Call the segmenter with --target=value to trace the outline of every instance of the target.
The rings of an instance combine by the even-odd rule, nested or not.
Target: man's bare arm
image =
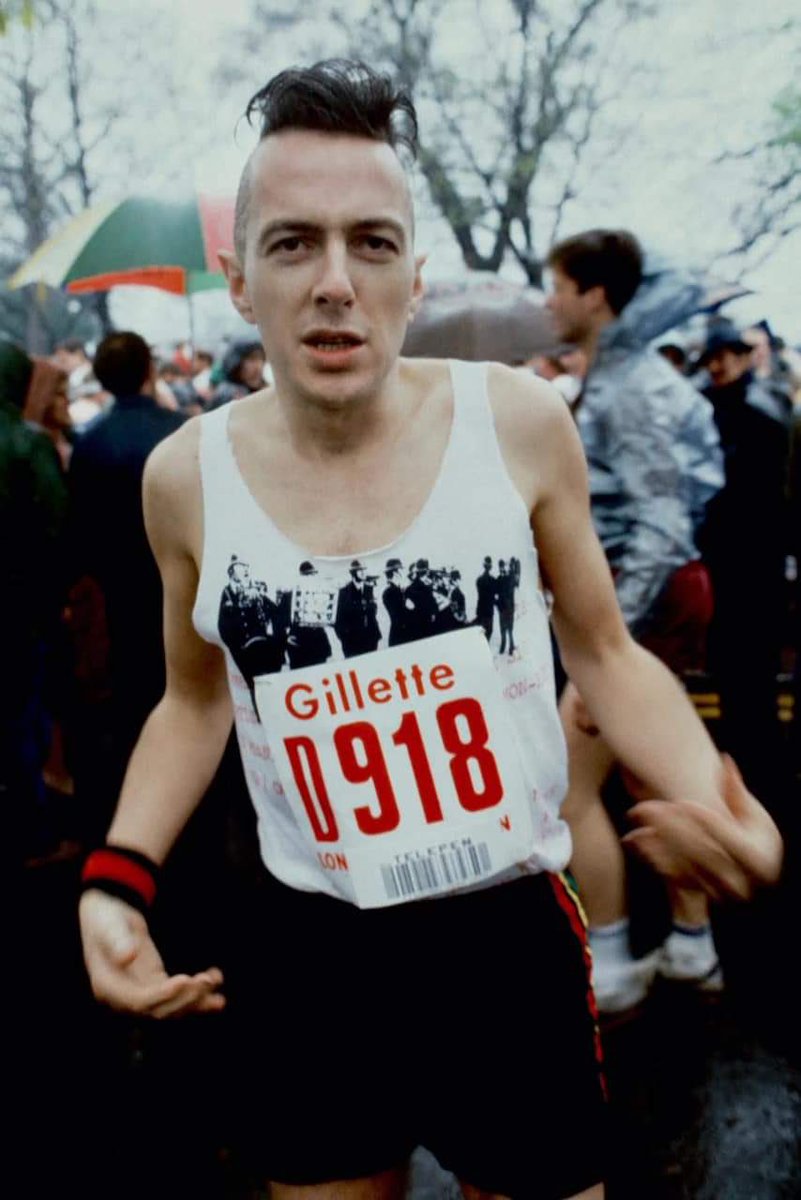
[[[561,397],[550,388],[503,371],[491,381],[501,445],[512,476],[530,510],[542,575],[554,598],[553,621],[565,669],[582,696],[593,719],[618,758],[658,796],[665,799],[689,799],[720,809],[722,777],[719,755],[683,689],[665,666],[632,640],[620,613],[609,568],[591,523],[585,456],[571,417]]]
[[[198,576],[196,562],[202,537],[202,502],[196,457],[197,428],[186,428],[155,449],[147,464],[142,488],[146,529],[161,574],[164,597],[164,639],[166,679],[165,694],[148,719],[129,762],[118,807],[108,838],[141,851],[161,863],[208,787],[219,764],[232,724],[232,711],[222,651],[199,637],[191,623]]]
[[[163,580],[166,683],[164,696],[147,721],[129,763],[118,808],[109,831],[109,841],[141,852],[161,863],[207,789],[219,764],[233,721],[222,653],[198,637],[190,621],[197,583],[196,561],[202,541],[202,511],[197,459],[197,428],[186,427],[156,449],[148,462],[144,480],[145,525]],[[142,915],[121,901],[93,888],[82,897],[80,914],[85,960],[95,996],[114,1007],[156,1017],[217,1010],[225,1004],[218,992],[223,977],[216,968],[194,975],[168,976]]]

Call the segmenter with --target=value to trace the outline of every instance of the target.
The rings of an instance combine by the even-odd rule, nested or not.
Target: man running
[[[168,976],[146,926],[158,868],[211,780],[234,718],[258,823],[264,869],[264,906],[253,914],[253,977],[245,995],[230,994],[245,1030],[249,1104],[274,1198],[387,1200],[403,1195],[406,1162],[415,1145],[425,1145],[460,1179],[465,1197],[598,1198],[603,1197],[604,1111],[583,924],[561,872],[570,858],[570,837],[558,811],[566,788],[565,751],[554,693],[549,625],[539,577],[549,586],[563,660],[608,742],[655,795],[720,806],[719,757],[677,682],[625,629],[602,551],[591,528],[583,453],[564,401],[548,385],[498,366],[399,358],[406,328],[423,294],[409,184],[398,152],[415,146],[416,120],[410,100],[361,63],[334,62],[281,73],[252,99],[262,134],[240,180],[234,250],[224,258],[232,302],[259,331],[274,372],[275,387],[192,421],[152,455],[144,484],[147,525],[164,582],[168,684],[135,749],[106,846],[86,860],[81,916],[87,966],[96,996],[118,1008],[158,1017],[223,1008],[220,971]],[[520,562],[514,656],[493,654],[480,624],[394,644],[382,605],[375,650],[293,670],[285,660],[255,679],[253,697],[220,633],[218,618],[234,555],[277,596],[291,587],[301,558],[318,568],[336,595],[358,560],[368,580],[380,578],[387,562],[448,564],[464,580],[466,611],[475,611],[474,563],[483,554]]]

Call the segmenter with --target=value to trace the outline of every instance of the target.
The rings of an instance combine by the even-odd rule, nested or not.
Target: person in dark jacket
[[[161,635],[162,601],[160,578],[145,533],[141,497],[142,479],[146,460],[155,446],[183,424],[183,415],[161,408],[155,401],[155,371],[149,346],[136,332],[114,332],[102,341],[95,356],[94,371],[102,386],[114,396],[114,403],[76,443],[70,469],[72,574],[76,580],[85,574],[98,582],[104,596],[108,628],[113,719],[112,776],[120,775],[148,713],[159,699],[164,686],[164,661]],[[117,790],[110,788],[109,803]]]
[[[791,551],[795,560],[793,641],[795,653],[794,680],[793,739],[796,772],[801,779],[801,407],[797,406],[792,414],[790,464],[788,474],[788,505],[789,527],[791,531]]]
[[[57,624],[63,599],[62,541],[66,508],[66,491],[56,450],[47,434],[24,421],[23,409],[33,371],[33,363],[23,351],[7,343],[0,343],[0,543],[3,548],[3,582],[0,588],[0,652],[3,670],[0,691],[0,792],[4,813],[4,846],[12,862],[53,848],[54,833],[47,819],[42,771],[49,747],[49,725],[44,696],[46,650]]]
[[[702,541],[703,556],[712,576],[715,609],[709,635],[709,661],[720,692],[724,747],[736,755],[747,785],[768,803],[783,783],[781,735],[777,720],[776,682],[784,627],[785,559],[788,549],[786,495],[789,437],[786,414],[778,398],[756,379],[751,368],[752,350],[732,324],[720,322],[713,330],[696,365],[707,370],[709,381],[703,392],[711,401],[725,459],[726,484],[708,506]]]

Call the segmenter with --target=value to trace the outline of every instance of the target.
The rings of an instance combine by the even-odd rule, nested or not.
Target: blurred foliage
[[[801,150],[801,91],[796,87],[788,87],[781,92],[774,102],[773,107],[777,125],[777,130],[774,140],[776,146]]]
[[[785,238],[801,229],[801,88],[794,83],[781,90],[773,101],[762,140],[736,156],[751,166],[750,189],[745,198],[734,207],[734,220],[741,240],[730,253],[762,261],[771,255]],[[783,30],[784,36],[795,37],[795,57],[801,66],[801,25],[794,23]]]
[[[19,20],[24,27],[32,28],[35,18],[35,0],[8,0],[4,3],[0,3],[0,36],[5,35],[12,20]]]

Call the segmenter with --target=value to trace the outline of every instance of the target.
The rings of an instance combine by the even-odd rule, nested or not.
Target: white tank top
[[[568,784],[565,747],[556,705],[548,616],[528,514],[502,460],[487,392],[485,364],[450,362],[454,400],[452,426],[437,480],[413,524],[391,544],[343,557],[312,555],[285,536],[252,496],[240,473],[227,432],[230,404],[200,417],[200,461],[204,510],[202,566],[192,620],[200,636],[224,649],[244,770],[256,812],[262,858],[275,877],[300,890],[320,891],[368,908],[491,885],[524,873],[564,870],[571,855],[570,835],[558,813]]]

